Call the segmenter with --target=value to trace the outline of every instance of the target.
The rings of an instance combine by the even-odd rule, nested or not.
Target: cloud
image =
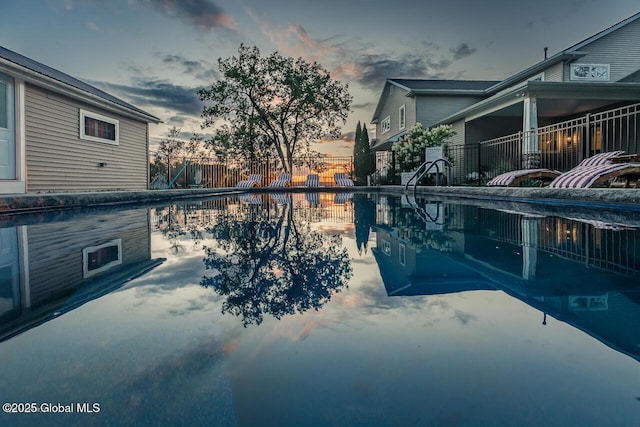
[[[450,53],[451,52],[453,56],[453,60],[456,60],[464,58],[469,56],[476,52],[476,48],[472,48],[466,43],[461,43],[455,48],[450,49]]]
[[[317,61],[330,71],[334,78],[353,80],[367,89],[378,91],[387,78],[455,78],[459,75],[449,69],[455,61],[473,55],[477,51],[468,43],[462,42],[457,46],[446,51],[433,42],[424,41],[416,43],[405,52],[399,51],[390,52],[376,50],[373,46],[353,40],[338,43],[335,39],[315,39],[300,25],[277,26],[251,12],[247,11],[265,37],[271,42],[284,54],[295,57],[302,57],[309,61]]]
[[[333,143],[350,142],[352,145],[355,139],[355,131],[351,131],[343,134],[338,138],[329,137],[325,137],[320,140],[316,142],[318,144]]]
[[[102,32],[102,30],[96,23],[92,22],[88,22],[86,26],[87,26],[87,28],[93,31],[98,32]]]
[[[154,55],[159,57],[164,65],[179,67],[185,75],[186,74],[191,75],[198,79],[210,81],[215,80],[219,77],[219,74],[212,64],[206,61],[189,59],[183,56],[175,54],[164,54],[158,53]]]
[[[145,0],[144,3],[148,4],[160,11],[170,16],[175,16],[189,25],[194,25],[197,29],[208,31],[218,29],[237,30],[237,25],[234,19],[223,11],[224,10],[210,0]]]
[[[197,93],[202,87],[191,87],[176,85],[165,80],[134,78],[131,85],[110,84],[103,82],[98,82],[92,83],[104,90],[126,100],[131,103],[141,108],[150,106],[157,107],[188,115],[198,115],[202,112],[203,104],[199,99]]]

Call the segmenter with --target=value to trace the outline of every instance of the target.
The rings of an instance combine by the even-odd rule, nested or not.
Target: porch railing
[[[546,168],[562,171],[571,169],[584,159],[600,152],[622,150],[629,154],[640,154],[640,103],[606,111],[590,114],[566,121],[472,144],[458,144],[448,146],[454,160],[454,184],[458,185],[483,184],[496,175],[512,170],[534,168]]]

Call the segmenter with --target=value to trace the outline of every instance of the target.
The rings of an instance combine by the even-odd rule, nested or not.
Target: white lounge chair
[[[259,186],[261,185],[262,178],[262,174],[251,174],[247,180],[239,181],[236,186],[239,188],[249,188]]]
[[[337,185],[339,186],[346,187],[350,187],[354,185],[353,181],[350,178],[349,179],[345,173],[338,173],[334,174],[334,179]]]
[[[291,180],[291,175],[287,173],[281,173],[277,179],[271,182],[269,186],[272,187],[286,187],[290,186]]]

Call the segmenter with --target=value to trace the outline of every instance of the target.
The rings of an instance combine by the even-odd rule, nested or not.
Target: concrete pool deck
[[[216,189],[187,189],[165,190],[122,191],[73,192],[57,193],[34,193],[11,195],[0,195],[0,216],[15,215],[25,213],[54,211],[113,206],[120,206],[163,203],[172,201],[238,194],[249,192],[261,193],[275,191],[286,192],[378,192],[383,194],[400,195],[404,193],[404,186],[383,186],[381,187],[318,187],[314,188],[300,187],[277,189],[265,187],[250,189],[224,188]],[[418,187],[416,196],[482,202],[502,202],[524,204],[534,204],[567,208],[576,207],[591,209],[635,211],[640,212],[640,189],[558,189],[536,188],[456,187]]]

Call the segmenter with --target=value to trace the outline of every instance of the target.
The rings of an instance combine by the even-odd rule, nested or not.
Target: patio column
[[[538,218],[532,218],[524,217],[521,219],[522,239],[522,250],[523,262],[522,277],[526,280],[534,280],[536,275],[538,236]]]
[[[528,97],[524,99],[523,106],[523,125],[522,150],[522,169],[540,168],[540,161],[538,149],[538,145],[537,130],[538,126],[537,111],[537,99]]]

